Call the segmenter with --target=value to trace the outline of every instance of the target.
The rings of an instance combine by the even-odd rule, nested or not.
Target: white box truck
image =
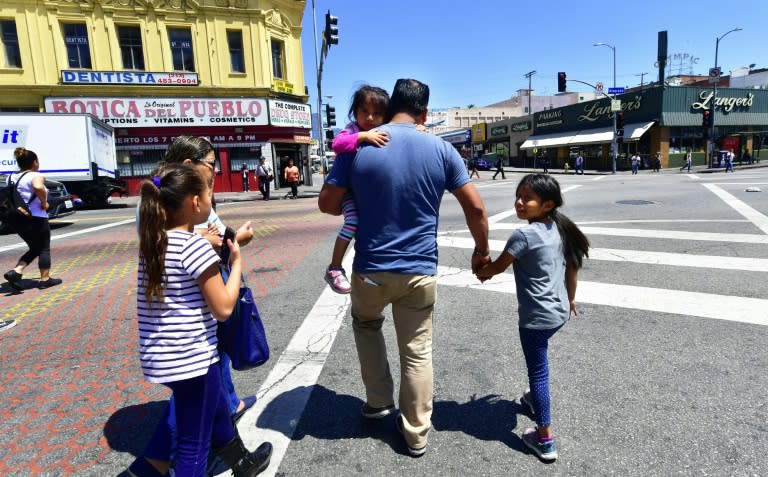
[[[63,183],[71,194],[77,195],[85,205],[96,206],[106,204],[108,199],[113,193],[122,189],[124,185],[117,179],[117,165],[114,134],[113,128],[89,114],[27,113],[0,113],[0,174],[12,174],[18,170],[13,153],[16,147],[23,147],[36,152],[40,163],[40,171],[47,179]]]

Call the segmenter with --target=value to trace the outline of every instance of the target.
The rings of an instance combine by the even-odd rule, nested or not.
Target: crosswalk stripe
[[[715,294],[626,285],[620,285],[579,280],[576,295],[576,302],[655,312],[724,320],[768,326],[768,300]],[[500,274],[481,284],[470,270],[443,266],[438,266],[438,285],[484,290],[512,294],[516,293],[514,276],[508,273]]]
[[[768,217],[753,208],[723,189],[716,185],[712,184],[701,184],[712,192],[725,202],[729,206],[735,210],[750,221],[757,227],[765,233],[768,234]]]
[[[587,235],[599,235],[641,238],[672,239],[676,239],[690,241],[707,241],[762,244],[768,244],[768,235],[725,233],[698,232],[623,228],[580,226],[580,230]],[[488,227],[492,230],[513,230],[521,227],[527,224],[522,223],[497,223]]]
[[[615,261],[659,265],[720,269],[746,271],[768,272],[768,259],[684,254],[664,252],[601,248],[592,248],[589,252],[589,260]],[[474,239],[466,237],[459,237],[441,236],[437,238],[438,246],[442,246],[466,249],[474,249]],[[489,240],[490,250],[498,252],[503,251],[506,240]]]

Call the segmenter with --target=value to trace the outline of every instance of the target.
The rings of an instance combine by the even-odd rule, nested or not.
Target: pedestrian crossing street
[[[339,328],[348,317],[349,296],[336,294],[326,287],[280,356],[273,362],[271,370],[258,392],[258,401],[237,425],[247,447],[253,448],[265,440],[272,442],[274,449],[270,465],[262,475],[267,476],[277,475],[305,406],[329,356]],[[706,293],[583,280],[578,283],[577,303],[732,321],[767,326],[768,322],[768,300],[715,293]],[[577,223],[589,237],[606,236],[729,243],[734,244],[768,244],[768,218],[730,194],[715,184],[701,184],[745,218],[725,222],[743,223],[751,222],[766,234],[732,234],[654,229],[653,224],[663,222],[687,222],[683,220],[634,220],[631,224],[642,228],[619,227],[627,221],[606,221]],[[675,267],[692,272],[706,273],[713,270],[768,272],[768,259],[674,253],[608,248],[593,248],[589,260],[602,262],[643,264],[652,267]],[[438,269],[438,284],[443,287],[457,287],[509,294],[515,294],[515,282],[511,271],[480,284],[469,268],[440,265]],[[503,248],[510,231],[524,224],[517,219],[514,209],[489,217],[490,245],[495,257]],[[475,246],[468,229],[443,231],[438,234],[438,245],[442,254],[448,249],[466,250],[465,257]],[[583,185],[574,183],[561,189],[565,197]],[[350,250],[342,265],[350,271],[354,251]],[[289,403],[276,398],[286,395],[293,396]],[[487,187],[502,187],[504,183],[495,183]],[[227,471],[219,477],[232,475]],[[270,413],[263,412],[270,406]]]
[[[768,300],[715,293],[706,293],[609,283],[587,281],[579,279],[576,298],[578,303],[608,306],[748,323],[766,326],[768,322]],[[583,222],[577,224],[588,237],[603,236],[713,242],[733,244],[768,244],[768,217],[713,183],[700,184],[745,218],[734,222],[750,222],[766,234],[723,233],[682,231],[652,228],[655,220],[631,221],[635,226],[640,221],[644,228],[624,228],[614,226],[629,223],[621,221]],[[592,248],[588,260],[633,263],[655,266],[669,266],[692,270],[725,270],[768,273],[768,259],[709,255],[703,255],[607,248]],[[469,269],[441,266],[438,269],[438,283],[443,286],[458,287],[514,294],[516,284],[511,270],[480,285]],[[507,237],[510,231],[523,226],[512,209],[489,218],[490,237]],[[438,237],[438,244],[440,248],[474,249],[474,243],[468,230],[442,232]],[[489,243],[494,258],[507,244],[505,240],[491,239]],[[580,184],[563,187],[564,196],[580,187]],[[686,222],[685,220],[657,222]]]

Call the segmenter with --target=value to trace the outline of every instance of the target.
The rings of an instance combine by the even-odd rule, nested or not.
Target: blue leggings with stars
[[[548,348],[548,341],[563,325],[556,328],[541,330],[537,329],[519,328],[520,339],[528,371],[530,394],[536,423],[540,426],[547,426],[551,424],[550,413],[550,406],[548,360],[547,356]]]

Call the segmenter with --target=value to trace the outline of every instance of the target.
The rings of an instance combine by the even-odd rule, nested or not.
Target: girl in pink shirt
[[[352,120],[335,138],[332,145],[333,149],[336,154],[355,152],[362,143],[367,142],[379,147],[384,146],[388,140],[386,133],[374,129],[383,123],[389,106],[389,94],[381,88],[365,85],[355,92],[348,116]],[[344,223],[336,239],[330,264],[327,268],[324,279],[336,293],[349,294],[352,289],[341,264],[350,242],[354,236],[357,228],[357,211],[353,195],[351,191],[345,194],[342,201],[342,211],[344,219]]]

